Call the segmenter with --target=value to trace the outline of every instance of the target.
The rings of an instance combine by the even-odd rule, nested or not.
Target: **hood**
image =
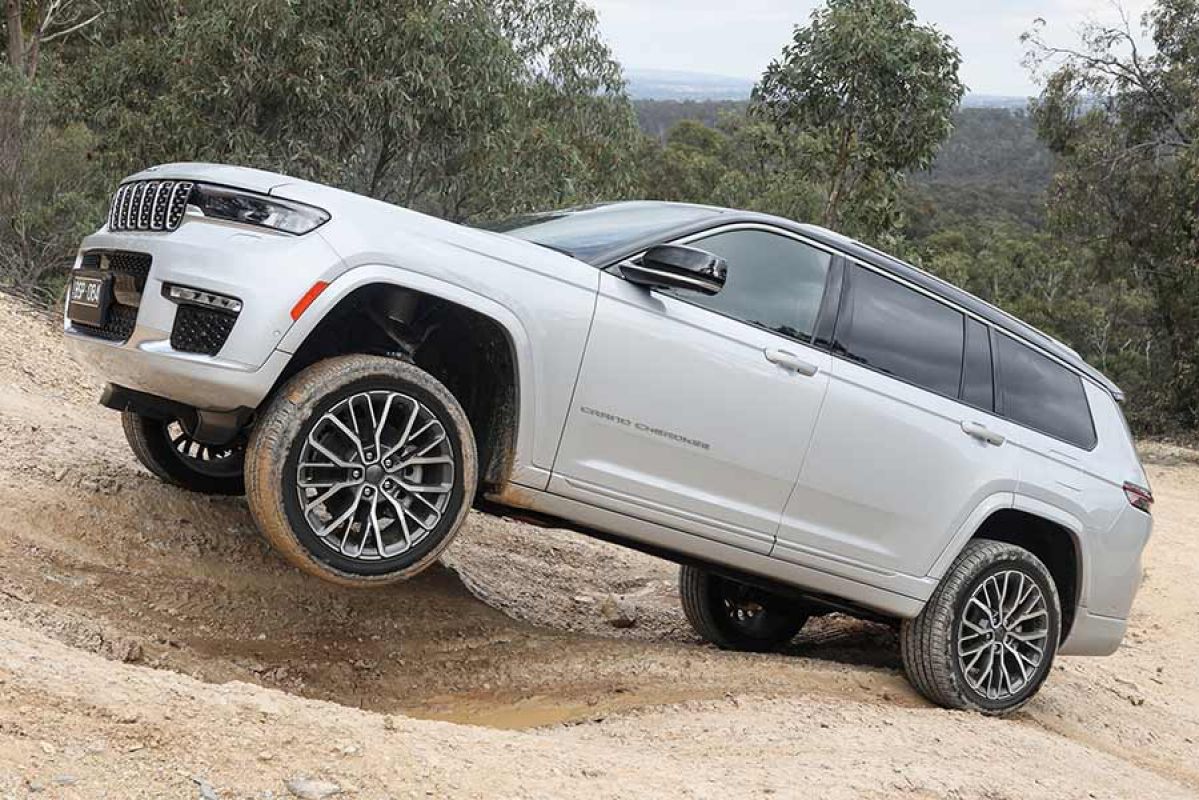
[[[217,184],[267,194],[276,187],[295,182],[295,179],[278,174],[251,168],[205,163],[182,162],[154,166],[130,176],[125,180],[186,180]]]

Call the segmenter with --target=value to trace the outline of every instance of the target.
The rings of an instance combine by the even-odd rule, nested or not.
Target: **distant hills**
[[[668,70],[626,70],[630,96],[635,100],[694,100],[698,101],[713,100],[743,100],[748,99],[755,84],[754,80],[692,72]]]
[[[743,101],[748,99],[755,84],[755,80],[686,71],[670,70],[627,69],[626,74],[630,96],[635,100],[714,101]],[[964,99],[963,108],[989,108],[1018,109],[1026,107],[1029,99],[1025,97],[980,94],[970,94]]]

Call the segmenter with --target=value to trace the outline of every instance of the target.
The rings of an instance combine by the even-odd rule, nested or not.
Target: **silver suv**
[[[119,186],[105,227],[84,241],[72,276],[64,326],[72,347],[108,384],[102,403],[121,412],[132,452],[157,476],[193,491],[246,495],[261,531],[291,563],[326,580],[359,587],[403,580],[429,566],[450,543],[471,506],[568,526],[678,561],[683,609],[699,635],[724,648],[763,650],[783,646],[811,617],[835,610],[899,623],[904,664],[913,684],[935,703],[999,714],[1020,707],[1041,687],[1056,653],[1103,656],[1119,647],[1141,574],[1140,557],[1151,530],[1151,495],[1120,408],[1119,389],[1057,340],[909,265],[826,230],[760,214],[679,204],[621,203],[528,216],[483,230],[464,227],[338,190],[263,172],[217,165],[174,164],[136,174]]]

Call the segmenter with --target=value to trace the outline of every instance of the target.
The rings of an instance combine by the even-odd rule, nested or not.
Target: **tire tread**
[[[330,582],[349,587],[381,586],[406,580],[432,565],[453,540],[471,507],[476,486],[477,460],[474,435],[466,416],[454,396],[437,380],[410,362],[380,356],[350,355],[320,361],[297,374],[275,394],[262,415],[251,437],[246,459],[246,491],[251,512],[260,530],[283,557],[301,570]],[[378,575],[359,575],[340,570],[315,558],[300,541],[292,529],[282,499],[283,468],[288,456],[288,451],[305,422],[329,393],[360,379],[381,375],[389,375],[415,384],[440,399],[462,434],[462,441],[454,442],[462,451],[464,496],[456,517],[437,546],[414,563],[399,571]]]
[[[990,715],[1010,713],[1020,708],[1032,698],[1049,672],[1048,667],[1032,690],[1011,706],[996,710],[982,707],[973,701],[960,684],[955,669],[954,635],[953,626],[958,598],[979,573],[994,564],[1003,561],[1018,561],[1042,575],[1050,590],[1047,600],[1055,610],[1054,619],[1060,620],[1060,605],[1052,577],[1041,561],[1026,549],[1004,542],[977,538],[968,543],[946,574],[921,613],[916,618],[904,621],[901,626],[900,641],[902,662],[908,679],[919,692],[935,704],[950,708],[975,710]],[[1052,662],[1058,643],[1054,642],[1046,657]],[[1052,635],[1058,635],[1059,631],[1051,630]]]

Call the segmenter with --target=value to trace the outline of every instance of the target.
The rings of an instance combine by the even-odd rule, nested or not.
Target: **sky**
[[[817,0],[589,0],[599,13],[602,32],[626,69],[678,70],[756,79],[790,39],[794,24],[806,21]],[[1025,96],[1038,93],[1035,82],[1021,63],[1025,52],[1018,38],[1038,17],[1046,19],[1045,36],[1055,44],[1074,44],[1078,27],[1087,20],[1114,22],[1120,18],[1113,0],[911,0],[922,23],[931,23],[952,37],[963,55],[962,78],[972,93]],[[1134,23],[1152,4],[1152,0],[1120,0]]]

